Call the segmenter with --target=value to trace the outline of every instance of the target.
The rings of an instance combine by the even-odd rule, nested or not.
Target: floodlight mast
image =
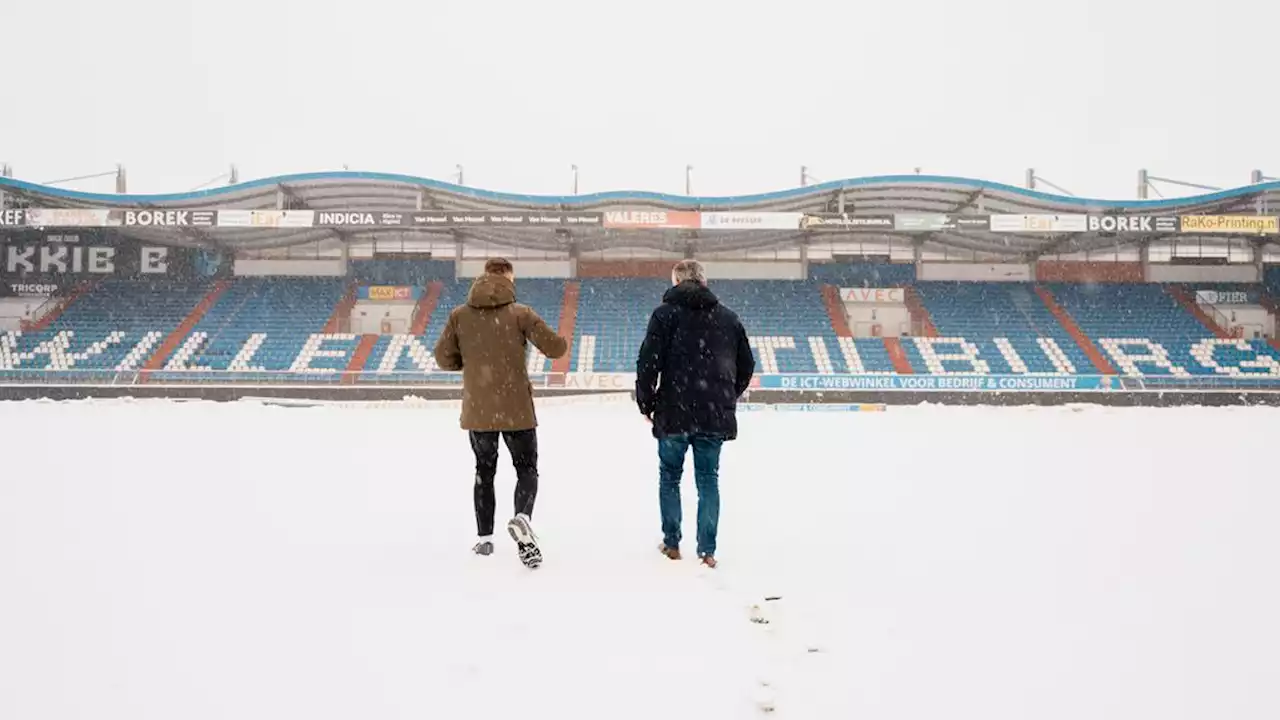
[[[117,177],[117,187],[121,185],[120,174],[123,169],[118,166],[116,170],[64,178],[60,178],[55,180],[45,181],[39,184],[50,186],[90,179],[95,179],[107,177]]]
[[[238,168],[232,163],[228,173],[224,173],[214,177],[198,186],[192,188],[192,191],[199,191],[214,185],[225,179],[228,186],[232,186],[238,184],[239,180]]]
[[[1037,189],[1037,183],[1041,183],[1065,195],[1074,197],[1075,194],[1064,188],[1037,174],[1034,168],[1028,168],[1026,172],[1026,188],[1032,190]]]
[[[1212,192],[1219,191],[1223,188],[1152,175],[1145,169],[1140,169],[1138,175],[1138,187],[1139,199],[1148,199],[1148,191],[1154,191],[1158,196],[1163,197],[1152,182],[1158,182]]]

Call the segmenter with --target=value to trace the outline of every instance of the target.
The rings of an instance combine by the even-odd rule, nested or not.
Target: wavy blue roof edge
[[[645,191],[610,191],[581,195],[560,196],[521,194],[479,189],[416,176],[379,172],[336,171],[293,174],[262,178],[234,185],[189,192],[162,194],[110,194],[82,192],[0,177],[0,188],[9,187],[31,193],[86,202],[135,203],[186,202],[225,195],[265,186],[321,180],[368,180],[409,184],[485,200],[543,205],[578,205],[603,202],[648,201],[677,206],[715,206],[747,205],[791,199],[865,186],[921,183],[953,185],[958,189],[997,191],[1040,201],[1093,208],[1172,208],[1227,200],[1269,190],[1280,190],[1280,182],[1272,182],[1229,189],[1187,197],[1150,200],[1110,200],[1051,194],[997,182],[954,176],[928,175],[888,175],[853,178],[764,193],[730,196],[687,196]]]

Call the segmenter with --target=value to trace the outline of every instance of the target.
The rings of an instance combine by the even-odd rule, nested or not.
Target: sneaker
[[[679,549],[666,546],[665,543],[661,543],[658,547],[660,553],[661,553],[671,560],[678,560],[682,559]]]
[[[524,565],[531,569],[538,567],[542,562],[542,556],[538,543],[537,538],[532,529],[528,516],[518,513],[507,525],[509,533],[517,545],[519,558]]]
[[[494,551],[494,544],[490,541],[479,541],[472,549],[475,554],[483,556],[490,556]]]

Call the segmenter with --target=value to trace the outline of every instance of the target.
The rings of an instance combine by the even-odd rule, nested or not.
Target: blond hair
[[[702,285],[706,285],[707,279],[703,265],[696,260],[690,259],[685,259],[676,264],[672,271],[673,282],[677,284],[688,281],[694,281]]]

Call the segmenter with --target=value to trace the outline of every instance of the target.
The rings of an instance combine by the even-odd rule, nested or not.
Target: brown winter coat
[[[554,332],[532,308],[516,302],[514,282],[501,275],[484,274],[472,284],[466,304],[453,310],[434,350],[435,360],[442,370],[463,372],[461,427],[466,430],[489,431],[512,431],[537,427],[531,385],[527,374],[526,348],[529,341],[548,358],[559,358],[567,352],[569,342]]]

